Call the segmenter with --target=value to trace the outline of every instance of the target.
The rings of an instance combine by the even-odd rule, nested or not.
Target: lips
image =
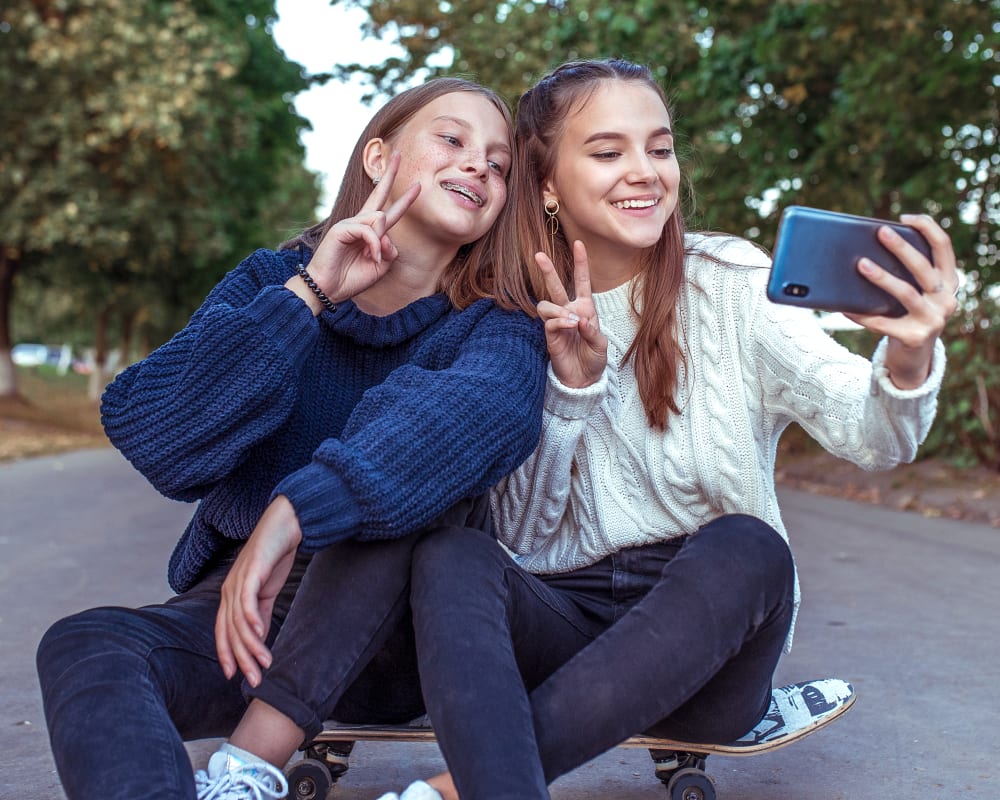
[[[449,181],[445,181],[441,183],[442,188],[459,194],[467,198],[481,208],[486,201],[484,197],[467,184]]]

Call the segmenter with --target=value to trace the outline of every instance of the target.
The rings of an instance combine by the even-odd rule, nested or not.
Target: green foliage
[[[428,3],[423,0],[338,0],[365,8],[369,15],[368,34],[398,42],[407,54],[381,66],[341,65],[340,75],[368,72],[375,92],[386,92],[423,73],[465,73],[515,98],[555,63],[579,57],[621,56],[652,65],[675,103],[675,126],[691,156],[687,168],[697,190],[696,226],[741,233],[771,246],[781,206],[797,203],[884,217],[920,210],[932,214],[949,230],[963,266],[978,283],[973,292],[1000,281],[1000,110],[1000,0],[890,0],[877,7],[851,0],[729,0],[712,4],[682,0],[480,0]],[[445,60],[447,67],[428,68]]]
[[[513,99],[556,63],[580,57],[623,57],[650,65],[671,97],[680,152],[695,189],[696,206],[688,209],[689,226],[739,233],[772,247],[780,208],[794,203],[881,217],[921,211],[932,214],[950,233],[960,265],[967,272],[967,312],[948,329],[949,366],[937,421],[924,452],[1000,468],[1000,368],[996,290],[1000,277],[1000,0],[888,0],[876,6],[851,0],[727,0],[711,3],[688,0],[473,0],[469,2],[410,0],[339,0],[365,8],[370,18],[367,33],[399,42],[407,55],[380,66],[342,65],[343,73],[369,72],[374,92],[385,92],[422,73],[464,73],[498,89]],[[427,61],[448,64],[431,70]]]
[[[276,48],[269,30],[274,2],[222,0],[15,0],[0,12],[0,173],[0,248],[21,267],[15,286],[50,306],[77,315],[71,327],[93,329],[98,315],[112,310],[114,317],[144,324],[144,336],[156,343],[180,327],[208,289],[252,247],[279,242],[289,221],[310,222],[319,195],[315,177],[304,169],[299,131],[308,124],[290,108],[291,96],[309,85],[300,68]]]
[[[994,293],[981,300],[968,300],[964,311],[951,319],[943,337],[947,355],[947,366],[939,399],[939,409],[935,422],[921,451],[921,457],[937,457],[946,459],[961,468],[981,464],[1000,472],[1000,307]],[[866,330],[837,333],[836,338],[855,352],[869,358],[878,338]]]

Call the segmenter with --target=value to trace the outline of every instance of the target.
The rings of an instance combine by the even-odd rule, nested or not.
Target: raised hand
[[[311,277],[333,302],[342,302],[362,292],[383,277],[399,253],[387,233],[403,216],[418,196],[421,188],[419,183],[414,184],[385,209],[399,168],[400,156],[396,152],[390,159],[387,170],[357,215],[337,222],[327,232],[314,253],[308,267]]]
[[[886,359],[886,365],[893,383],[900,388],[915,388],[925,381],[930,370],[935,342],[943,331],[949,317],[956,311],[958,304],[955,296],[959,282],[956,260],[950,237],[931,217],[924,215],[903,215],[900,220],[919,231],[930,243],[933,263],[889,227],[881,227],[877,233],[881,243],[902,261],[916,279],[923,291],[919,292],[909,283],[893,275],[867,259],[861,259],[858,268],[866,278],[898,299],[908,312],[897,318],[868,315],[846,314],[850,319],[870,330],[889,337]]]
[[[262,668],[270,667],[271,655],[265,643],[268,634],[274,603],[289,575],[302,537],[297,517],[291,503],[283,496],[278,496],[269,505],[233,564],[222,586],[215,628],[215,638],[220,664],[226,677],[231,678],[240,670],[252,687],[260,684]]]
[[[572,388],[581,388],[591,385],[601,377],[607,363],[607,339],[602,332],[593,302],[587,253],[583,242],[575,241],[573,245],[575,298],[571,301],[551,261],[545,253],[536,253],[535,259],[542,273],[550,299],[538,303],[537,310],[545,325],[547,347],[554,373],[561,383]]]

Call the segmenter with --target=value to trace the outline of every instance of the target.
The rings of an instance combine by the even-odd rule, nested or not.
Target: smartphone
[[[918,231],[900,223],[799,206],[789,206],[782,212],[766,295],[772,302],[828,311],[840,311],[898,317],[906,313],[904,308],[895,298],[870,282],[857,271],[857,263],[862,256],[867,257],[891,273],[907,281],[922,292],[915,278],[902,262],[878,241],[876,231],[882,225],[890,226],[931,261],[930,245]]]

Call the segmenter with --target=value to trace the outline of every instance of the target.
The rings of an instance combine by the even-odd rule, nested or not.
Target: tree
[[[405,55],[380,65],[340,65],[340,73],[368,72],[375,92],[388,92],[420,72],[468,74],[514,98],[553,64],[572,58],[621,56],[652,65],[676,104],[677,125],[690,156],[688,167],[698,193],[697,224],[747,234],[771,245],[780,205],[801,203],[884,217],[905,210],[927,210],[949,228],[957,249],[978,283],[973,293],[998,281],[997,252],[1000,245],[1000,111],[1000,0],[894,0],[873,8],[853,0],[818,3],[801,0],[734,0],[712,3],[641,0],[625,4],[611,0],[521,0],[424,3],[420,0],[340,0],[364,8],[370,16],[366,34],[397,41]],[[428,67],[450,55],[448,66]]]
[[[128,2],[124,0],[20,0],[0,13],[0,85],[7,100],[0,111],[0,395],[15,391],[9,360],[9,312],[15,282],[34,281],[76,297],[96,325],[116,314],[122,321],[174,317],[164,325],[176,330],[178,313],[163,308],[168,302],[187,313],[238,253],[263,241],[263,226],[273,219],[272,201],[302,219],[311,219],[318,195],[315,178],[305,171],[297,132],[307,124],[290,109],[290,96],[308,85],[299,68],[276,49],[266,24],[274,3],[191,0]],[[282,180],[291,181],[300,192],[290,197]]]
[[[712,3],[691,0],[474,0],[467,2],[408,0],[342,0],[367,10],[367,34],[397,41],[405,54],[383,65],[341,65],[340,73],[368,72],[373,92],[386,92],[419,74],[464,73],[514,98],[554,64],[573,58],[618,56],[651,65],[674,103],[674,125],[684,170],[692,179],[695,201],[686,209],[690,226],[743,234],[772,247],[780,209],[791,203],[886,218],[908,210],[930,212],[949,232],[968,281],[963,294],[964,313],[948,331],[949,369],[939,419],[948,429],[932,436],[925,451],[1000,467],[1000,370],[990,366],[1000,344],[996,310],[1000,285],[1000,0],[888,0],[875,6],[855,0],[728,0]]]

